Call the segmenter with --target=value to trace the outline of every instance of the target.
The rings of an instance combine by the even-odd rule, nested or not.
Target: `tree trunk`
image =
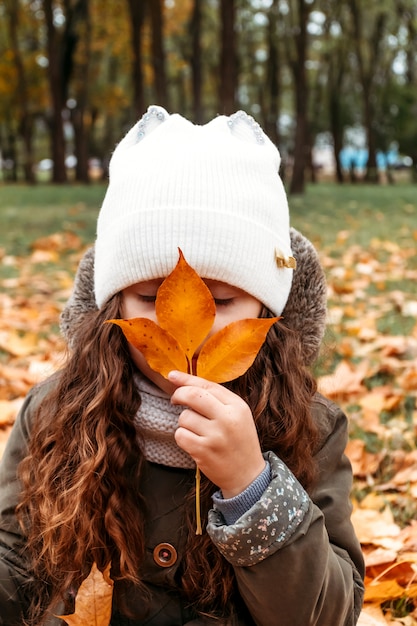
[[[33,117],[26,110],[19,125],[19,132],[22,139],[24,156],[23,163],[25,181],[30,184],[35,184],[36,180],[34,168],[33,149]]]
[[[375,134],[373,129],[374,117],[374,107],[372,103],[374,95],[374,81],[378,64],[381,43],[383,40],[383,33],[387,16],[384,12],[380,13],[377,17],[372,35],[367,42],[369,50],[369,60],[366,67],[364,55],[362,53],[362,48],[364,41],[362,30],[362,21],[366,18],[361,12],[357,0],[351,0],[349,4],[352,16],[354,36],[355,40],[360,79],[362,85],[363,105],[363,120],[367,139],[368,149],[368,157],[367,170],[365,178],[368,182],[378,182],[378,174],[376,160],[376,145]]]
[[[299,17],[298,30],[295,35],[296,55],[296,60],[292,65],[292,69],[294,78],[295,98],[295,117],[296,127],[294,145],[294,157],[293,172],[290,187],[290,194],[300,194],[305,192],[305,174],[308,152],[308,130],[307,117],[308,87],[306,69],[308,34],[307,36],[307,25],[310,7],[305,0],[298,0],[298,13]]]
[[[371,99],[372,97],[370,93],[369,85],[364,85],[365,88],[363,93],[364,97],[364,123],[367,141],[368,151],[368,158],[365,179],[367,182],[378,183],[378,173],[376,159],[376,147],[375,136],[373,130],[374,112],[374,108],[371,103]]]
[[[55,28],[53,20],[53,11],[52,0],[43,0],[43,6],[44,10],[47,34],[48,78],[52,109],[49,123],[51,143],[51,153],[53,161],[53,166],[52,181],[55,183],[62,183],[66,182],[67,178],[65,163],[65,141],[62,115],[65,103],[63,89],[61,69],[60,45],[58,34]]]
[[[193,106],[194,122],[200,125],[203,121],[202,102],[202,66],[201,43],[201,29],[202,13],[201,0],[194,0],[194,4],[190,24],[192,47],[191,65],[192,79],[192,92]]]
[[[142,116],[145,108],[144,85],[144,79],[142,61],[142,32],[146,11],[146,2],[143,0],[128,0],[128,5],[130,13],[130,20],[132,31],[132,47],[133,57],[132,72],[133,94],[133,112],[136,119]]]
[[[17,172],[16,136],[13,127],[13,121],[10,115],[6,115],[4,136],[2,135],[1,147],[3,175],[4,182],[17,182],[18,179]]]
[[[329,107],[331,132],[333,140],[333,151],[335,163],[335,167],[336,181],[340,184],[344,183],[344,178],[340,160],[340,154],[343,147],[343,130],[340,117],[340,104],[338,96],[333,93],[330,96],[330,103]]]
[[[74,130],[74,154],[76,158],[75,173],[75,181],[83,183],[89,183],[88,160],[89,156],[88,145],[88,134],[85,119],[85,108],[82,106],[78,106],[72,111],[71,118]]]
[[[18,125],[19,134],[22,139],[23,145],[23,168],[25,181],[31,184],[36,182],[33,163],[33,120],[28,107],[28,96],[27,79],[22,56],[19,46],[18,38],[19,18],[19,4],[14,0],[7,4],[7,10],[9,18],[9,26],[10,38],[17,77],[16,98]]]
[[[344,178],[340,160],[340,154],[343,147],[343,126],[341,118],[341,94],[344,70],[344,64],[340,58],[329,59],[329,79],[328,90],[329,88],[328,98],[330,129],[333,140],[333,149],[335,164],[336,181],[340,184],[344,183]]]
[[[305,190],[305,173],[308,149],[306,138],[307,123],[305,103],[306,105],[307,89],[301,78],[296,85],[295,108],[295,114],[296,126],[294,142],[293,169],[290,187],[290,194],[302,194]]]
[[[166,68],[165,55],[163,41],[164,43],[163,32],[163,10],[161,0],[151,0],[149,4],[152,29],[152,61],[154,77],[154,82],[157,101],[161,106],[168,107]]]
[[[273,0],[272,4],[268,12],[267,42],[268,52],[267,79],[267,91],[269,95],[269,99],[266,105],[265,118],[265,131],[272,141],[278,146],[280,141],[278,126],[280,114],[280,66],[281,68],[279,49],[278,24],[278,15],[279,5],[278,0]]]
[[[109,114],[109,112],[105,110],[104,115],[105,113],[104,131],[100,150],[95,152],[101,157],[102,165],[102,179],[107,181],[110,158],[110,156],[113,151],[116,140],[117,131],[115,130],[114,116]],[[109,84],[115,84],[120,71],[120,61],[119,57],[111,56],[108,61],[106,77]]]
[[[87,121],[87,116],[89,76],[89,71],[91,52],[91,23],[89,9],[89,0],[80,0],[74,8],[73,21],[73,30],[75,42],[77,47],[82,47],[82,53],[77,57],[81,59],[74,67],[74,72],[76,80],[75,96],[76,104],[71,116],[74,130],[74,152],[77,160],[76,164],[75,177],[78,182],[89,183],[88,161],[89,153],[89,135],[90,125]]]
[[[236,108],[235,103],[237,84],[236,46],[235,25],[235,19],[236,9],[234,0],[220,0],[221,31],[220,54],[220,65],[219,72],[220,76],[219,97],[219,108],[220,112],[226,115],[232,114]]]

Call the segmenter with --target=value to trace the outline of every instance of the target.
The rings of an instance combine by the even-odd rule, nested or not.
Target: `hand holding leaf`
[[[179,416],[175,439],[178,445],[194,459],[198,467],[212,483],[221,489],[224,498],[232,498],[243,492],[264,469],[265,464],[256,427],[251,409],[245,400],[224,385],[214,383],[203,378],[176,371],[170,373],[169,378],[177,387],[171,398],[172,404],[186,407]]]

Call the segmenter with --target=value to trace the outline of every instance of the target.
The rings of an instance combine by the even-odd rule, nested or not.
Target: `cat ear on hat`
[[[227,121],[229,127],[231,132],[235,137],[252,143],[265,144],[266,136],[260,125],[256,122],[254,118],[245,112],[240,110],[230,116]]]
[[[265,145],[274,150],[274,159],[276,162],[276,167],[279,169],[281,158],[277,148],[265,133],[260,125],[252,116],[248,115],[245,111],[239,110],[227,119],[227,124],[233,136],[243,141],[244,141],[262,146]]]
[[[169,118],[169,114],[162,106],[153,105],[148,107],[147,112],[142,117],[128,132],[120,142],[117,147],[126,148],[132,147],[141,141],[142,139],[153,131],[165,121]]]
[[[115,149],[110,160],[109,169],[111,176],[119,162],[124,168],[124,160],[129,150],[138,144],[147,136],[162,124],[170,117],[167,111],[162,107],[156,105],[148,106],[147,111],[137,123],[132,127],[118,144]]]

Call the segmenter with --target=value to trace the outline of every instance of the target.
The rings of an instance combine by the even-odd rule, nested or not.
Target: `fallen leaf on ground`
[[[110,572],[111,564],[108,565],[103,572],[99,571],[95,563],[94,563],[88,576],[82,583],[78,591],[75,601],[75,613],[68,615],[64,615],[56,616],[62,619],[70,626],[109,626],[111,617],[113,589],[113,582],[110,577]]]

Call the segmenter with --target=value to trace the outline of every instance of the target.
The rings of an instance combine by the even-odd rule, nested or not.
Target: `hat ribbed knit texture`
[[[95,258],[95,298],[99,308],[115,293],[134,283],[167,276],[175,267],[181,249],[187,262],[204,278],[219,280],[242,289],[258,299],[277,316],[282,312],[291,289],[292,269],[276,266],[276,249],[285,256],[291,256],[288,207],[285,191],[278,173],[280,158],[278,151],[252,118],[241,111],[230,117],[220,116],[202,126],[195,125],[178,114],[169,115],[163,108],[153,106],[116,147],[110,163],[108,189],[98,218]]]

